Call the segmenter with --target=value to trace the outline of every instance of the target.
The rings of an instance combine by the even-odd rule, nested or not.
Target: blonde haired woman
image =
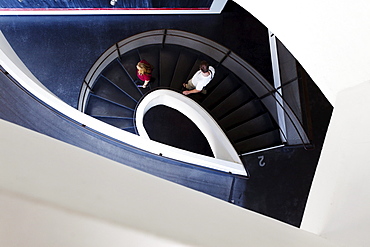
[[[146,88],[149,83],[151,79],[152,75],[153,66],[150,64],[145,60],[141,60],[136,66],[137,70],[137,76],[139,80],[143,82],[143,85],[138,85],[138,87]]]

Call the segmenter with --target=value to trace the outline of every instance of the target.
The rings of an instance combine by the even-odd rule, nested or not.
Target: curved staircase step
[[[112,102],[110,102],[94,95],[90,95],[89,103],[86,109],[86,114],[93,116],[114,116],[129,117],[133,118],[133,109],[129,109]]]
[[[239,80],[234,76],[232,75],[228,75],[228,76],[218,83],[214,90],[212,90],[209,94],[207,91],[207,97],[202,103],[202,105],[210,111],[214,108],[230,95],[233,92],[240,87],[240,83],[234,83]]]
[[[137,79],[136,74],[136,66],[137,64],[141,59],[136,49],[129,51],[121,55],[119,60],[122,66],[131,79],[133,81],[135,81]]]
[[[224,116],[229,114],[240,107],[240,106],[245,104],[245,103],[250,101],[250,100],[255,96],[250,93],[249,89],[245,86],[241,86],[241,87],[237,89],[233,92],[219,104],[214,108],[212,109],[212,113],[215,118],[220,119]]]
[[[261,114],[266,112],[265,108],[262,106],[260,101],[256,100],[252,100],[252,101],[246,103],[242,105],[231,113],[225,116],[219,121],[220,125],[224,127],[224,129],[229,130],[235,126],[242,124],[242,123],[254,118]]]
[[[95,116],[95,118],[100,120],[106,123],[114,126],[118,128],[123,129],[134,128],[134,120],[131,118],[113,117],[115,116],[109,117],[107,117]]]
[[[177,62],[176,67],[170,84],[170,88],[179,90],[182,88],[182,84],[187,82],[191,77],[191,72],[195,66],[199,66],[198,54],[187,49],[182,49],[178,59]]]
[[[170,86],[176,66],[179,55],[182,49],[177,46],[173,45],[165,45],[160,51],[160,79],[161,77],[160,86],[163,87],[170,87]]]
[[[276,127],[272,121],[268,113],[265,113],[253,119],[238,125],[232,129],[228,131],[227,132],[227,136],[235,143],[239,142],[241,140],[249,138],[249,137],[258,135],[262,133],[266,132],[266,130],[272,130],[276,129]]]
[[[137,102],[138,101],[133,98],[127,93],[118,87],[105,77],[104,76],[100,76],[94,86],[93,90],[95,95],[96,95],[114,102],[118,104],[123,105],[129,108],[134,109],[135,109]]]
[[[251,137],[249,139],[243,140],[234,144],[234,146],[239,154],[243,154],[261,149],[268,147],[276,146],[281,144],[280,138],[280,134],[279,130],[272,130],[272,131],[265,133],[262,134],[257,136]],[[266,143],[268,143],[268,146],[266,146]]]
[[[142,95],[140,91],[132,80],[132,79],[127,73],[121,63],[118,59],[117,59],[112,62],[103,70],[102,74],[114,84],[133,98],[137,101],[141,98]]]

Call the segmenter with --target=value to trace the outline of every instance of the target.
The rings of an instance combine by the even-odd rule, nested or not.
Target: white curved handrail
[[[144,127],[143,122],[144,116],[148,110],[157,105],[164,105],[174,109],[180,112],[189,118],[199,129],[203,134],[207,140],[215,157],[215,158],[237,163],[244,169],[240,158],[227,137],[214,119],[197,103],[193,100],[177,92],[166,89],[161,89],[150,93],[141,101],[137,107],[135,119],[138,132],[140,136],[150,139]]]

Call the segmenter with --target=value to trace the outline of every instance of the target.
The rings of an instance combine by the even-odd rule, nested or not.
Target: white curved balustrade
[[[238,155],[229,140],[214,119],[198,104],[192,99],[174,91],[165,89],[161,89],[150,93],[141,101],[137,108],[135,117],[137,130],[140,136],[145,138],[150,139],[143,125],[143,119],[147,111],[153,107],[159,105],[167,106],[180,112],[189,118],[201,131],[207,140],[216,159],[218,159],[227,162],[212,163],[208,164],[207,167],[233,173],[246,175],[244,167]],[[170,154],[166,154],[166,156],[173,156]]]

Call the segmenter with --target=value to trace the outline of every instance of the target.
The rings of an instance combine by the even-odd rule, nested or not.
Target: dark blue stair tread
[[[131,109],[126,108],[113,103],[97,97],[96,98],[93,94],[89,99],[87,107],[85,113],[89,115],[96,116],[110,116],[127,117],[132,118],[133,116],[133,112],[135,112]]]
[[[219,124],[225,129],[229,129],[233,126],[235,126],[254,118],[263,113],[266,112],[265,108],[262,106],[260,101],[258,100],[253,100],[249,102],[244,104],[239,108],[234,111],[220,120],[219,119]]]
[[[170,87],[170,86],[176,66],[179,55],[182,49],[181,47],[172,45],[166,45],[161,49],[160,54],[160,86],[163,87]]]
[[[120,89],[104,77],[100,76],[94,86],[93,90],[94,94],[98,96],[114,102],[128,107],[128,108],[135,109],[137,103],[138,102],[125,92]]]
[[[238,142],[238,140],[245,139],[251,136],[254,136],[260,134],[258,133],[263,133],[269,130],[275,129],[275,127],[273,123],[269,114],[265,113],[251,120],[237,126],[231,130],[227,131],[227,136],[234,142]]]
[[[218,119],[219,119],[224,116],[233,111],[233,110],[238,108],[245,103],[250,101],[254,96],[249,90],[246,86],[242,86],[239,88],[231,94],[219,104],[215,107],[211,111],[214,117]]]
[[[182,84],[192,77],[191,73],[194,67],[198,67],[199,69],[199,65],[200,61],[198,59],[198,54],[188,49],[183,48],[179,56],[172,80],[170,86],[171,88],[180,90],[182,88]]]
[[[210,110],[212,109],[223,101],[229,95],[238,88],[241,87],[239,83],[236,82],[240,81],[234,77],[236,76],[229,75],[220,82],[218,84],[212,92],[208,93],[208,90],[207,93],[207,97],[202,103],[202,104],[205,108]]]
[[[272,130],[274,131],[267,132],[249,139],[241,141],[237,143],[234,143],[234,146],[238,153],[241,154],[261,149],[275,146],[283,144],[282,143],[280,138],[280,134],[278,130]]]
[[[138,48],[138,52],[140,57],[140,59],[144,59],[151,64],[154,68],[152,72],[152,76],[154,80],[155,81],[151,81],[151,87],[153,88],[158,87],[158,84],[160,80],[160,73],[159,75],[160,67],[159,62],[161,45],[147,45],[149,46],[145,46]]]
[[[121,57],[120,61],[122,65],[128,74],[134,81],[137,79],[136,72],[137,69],[136,68],[137,63],[141,60],[137,50],[136,49],[127,52],[121,55]]]
[[[194,100],[195,101],[200,105],[206,110],[208,110],[204,107],[203,107],[202,103],[207,96],[207,94],[197,93],[195,94],[191,94],[186,97],[188,97]]]
[[[136,86],[132,79],[126,72],[122,65],[118,59],[116,59],[106,67],[106,68],[102,73],[105,77],[136,100],[138,101],[141,97],[142,95]]]
[[[124,128],[122,129],[126,131],[137,135],[137,131],[135,127],[127,127],[129,128]]]
[[[134,122],[132,118],[127,118],[105,117],[101,117],[95,116],[95,118],[106,123],[114,126],[121,129],[129,128],[133,128],[134,126]]]

